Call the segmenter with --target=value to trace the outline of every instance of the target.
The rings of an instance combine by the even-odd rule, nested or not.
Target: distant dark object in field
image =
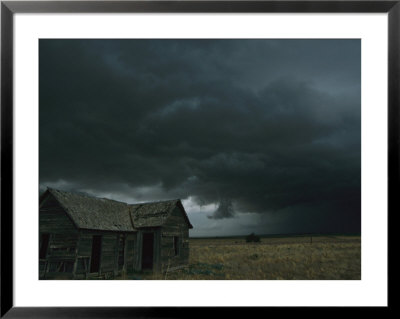
[[[251,235],[246,236],[246,242],[260,242],[260,237],[258,236],[253,233],[249,234]]]

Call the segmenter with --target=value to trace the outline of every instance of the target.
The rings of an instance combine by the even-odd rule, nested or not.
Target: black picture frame
[[[218,316],[241,315],[252,316],[251,312],[273,312],[281,316],[283,311],[275,307],[258,307],[234,309],[203,307],[195,310],[191,307],[150,308],[110,307],[101,308],[97,307],[65,307],[61,308],[39,307],[30,308],[14,307],[13,298],[13,143],[13,17],[15,13],[109,13],[132,12],[188,13],[237,12],[255,13],[259,12],[282,13],[388,13],[388,176],[388,219],[399,211],[398,191],[399,187],[399,137],[400,67],[400,0],[392,1],[371,1],[367,0],[351,1],[274,1],[1,1],[1,282],[1,317],[12,318],[126,318],[138,317],[167,318],[189,317],[194,314],[202,316],[209,315]],[[289,307],[300,315],[309,308],[301,308]],[[392,303],[389,293],[388,306],[380,309],[389,310]],[[326,311],[325,307],[314,308],[322,314]],[[392,232],[388,229],[388,246],[390,251],[390,236]],[[339,307],[328,310],[334,314]]]

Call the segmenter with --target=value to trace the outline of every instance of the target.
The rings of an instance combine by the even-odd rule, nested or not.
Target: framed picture
[[[299,307],[389,307],[389,213],[398,209],[397,191],[399,184],[399,30],[400,4],[396,1],[1,1],[1,120],[2,152],[1,187],[1,314],[10,317],[187,317],[195,306],[200,313],[227,311],[229,306],[243,312]]]

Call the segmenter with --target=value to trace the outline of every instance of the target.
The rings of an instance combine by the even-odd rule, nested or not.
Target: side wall
[[[79,234],[73,223],[64,210],[50,193],[39,208],[39,235],[38,258],[41,245],[42,245],[42,235],[47,234],[49,235],[49,239],[47,251],[45,258],[39,259],[39,278],[51,277],[51,273],[60,273],[67,278],[71,277],[72,275],[75,256]]]
[[[189,264],[189,229],[182,211],[179,207],[176,207],[161,229],[161,265],[162,271],[172,270]],[[175,243],[178,243],[177,252],[175,248]],[[177,236],[177,240],[173,238]]]
[[[78,260],[76,270],[77,278],[81,278],[86,276],[85,273],[90,272],[90,266],[92,254],[92,246],[93,236],[102,235],[101,244],[100,267],[100,272],[92,275],[97,276],[103,276],[107,278],[114,276],[120,275],[134,271],[134,261],[136,253],[136,249],[137,237],[136,233],[122,233],[82,230],[79,239],[77,254]],[[120,250],[123,249],[124,258],[124,263],[122,267],[118,267],[118,261]],[[120,245],[120,237],[125,237],[125,242],[123,248]]]

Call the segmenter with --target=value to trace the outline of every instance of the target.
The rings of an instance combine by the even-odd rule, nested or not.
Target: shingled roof
[[[193,228],[189,221],[185,211],[184,210],[182,205],[179,200],[169,200],[171,201],[166,201],[149,203],[129,205],[130,207],[130,212],[133,223],[136,227],[154,227],[161,226],[166,220],[172,211],[176,206],[180,204],[182,208],[185,213],[185,218],[190,228]]]
[[[85,229],[117,231],[137,231],[137,228],[162,226],[173,210],[178,206],[182,211],[189,228],[193,228],[190,222],[180,199],[165,201],[136,204],[128,204],[104,198],[99,198],[83,194],[62,191],[50,188],[45,192],[40,198],[40,203],[42,203],[49,193],[55,198],[70,217],[78,228]]]

